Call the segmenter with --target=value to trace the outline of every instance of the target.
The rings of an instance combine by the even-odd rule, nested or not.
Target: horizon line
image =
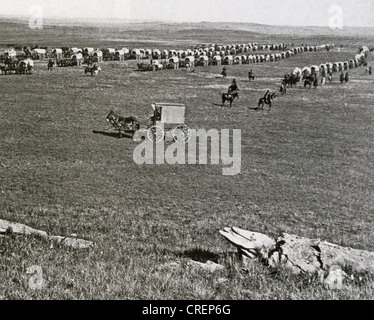
[[[255,22],[233,21],[183,21],[152,19],[133,19],[113,17],[73,17],[51,16],[46,16],[44,19],[47,21],[52,19],[79,22],[80,19],[86,20],[99,21],[106,21],[107,24],[115,24],[121,22],[130,24],[141,23],[153,23],[176,24],[201,24],[205,23],[220,24],[246,24],[262,26],[277,27],[285,27],[308,28],[322,28],[329,29],[332,31],[342,31],[346,28],[357,28],[374,29],[374,26],[344,26],[343,29],[332,29],[327,25],[300,25],[278,24],[264,24]],[[16,15],[0,14],[0,18],[11,19],[11,18],[26,19],[31,18],[27,15],[18,14]]]

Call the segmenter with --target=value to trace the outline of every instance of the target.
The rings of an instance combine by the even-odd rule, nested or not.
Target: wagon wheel
[[[189,127],[185,125],[179,125],[173,130],[172,135],[175,142],[180,143],[187,144],[190,140],[192,135],[191,131]]]
[[[161,142],[164,139],[165,133],[163,129],[163,128],[157,126],[153,126],[148,130],[147,135],[148,139],[151,141]]]

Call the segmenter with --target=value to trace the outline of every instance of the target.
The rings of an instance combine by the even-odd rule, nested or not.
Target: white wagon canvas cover
[[[161,118],[159,122],[165,124],[184,124],[185,120],[185,109],[186,109],[184,104],[178,104],[160,103],[156,103],[151,106],[161,114]]]

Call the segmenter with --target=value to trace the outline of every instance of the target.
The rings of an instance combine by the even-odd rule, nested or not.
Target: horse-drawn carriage
[[[141,71],[145,72],[148,71],[157,71],[162,70],[164,69],[164,65],[160,62],[158,60],[154,60],[150,62],[152,63],[144,63],[142,62],[137,64],[138,70]]]
[[[123,132],[132,136],[134,141],[141,141],[147,138],[151,141],[159,142],[163,140],[174,141],[180,143],[187,143],[191,137],[191,130],[185,124],[185,115],[186,107],[182,104],[159,103],[155,103],[150,106],[152,106],[153,114],[149,119],[145,127],[140,128],[140,123],[136,117],[123,117],[118,115],[111,110],[106,119],[119,133],[119,138],[121,138]]]
[[[3,64],[0,65],[0,74],[32,74],[32,71],[34,64],[33,60],[29,59],[21,60],[16,59],[18,58],[6,58]]]
[[[151,141],[159,142],[163,140],[174,141],[180,143],[187,143],[191,137],[191,131],[188,126],[185,125],[185,116],[186,108],[184,104],[158,103],[152,104],[153,115],[149,119],[146,128],[141,129],[134,133],[133,140],[136,141],[140,141],[147,138]]]

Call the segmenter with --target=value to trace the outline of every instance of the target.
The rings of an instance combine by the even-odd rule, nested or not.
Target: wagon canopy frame
[[[154,112],[155,120],[154,125],[162,124],[166,127],[174,125],[180,125],[185,123],[186,106],[184,104],[174,103],[154,103],[151,105]]]
[[[167,131],[172,136],[173,140],[179,143],[186,143],[190,140],[191,136],[191,131],[185,123],[186,110],[186,106],[184,104],[174,103],[153,103],[151,106],[154,112],[151,123],[149,123],[148,138],[151,140],[159,142],[165,138]]]

